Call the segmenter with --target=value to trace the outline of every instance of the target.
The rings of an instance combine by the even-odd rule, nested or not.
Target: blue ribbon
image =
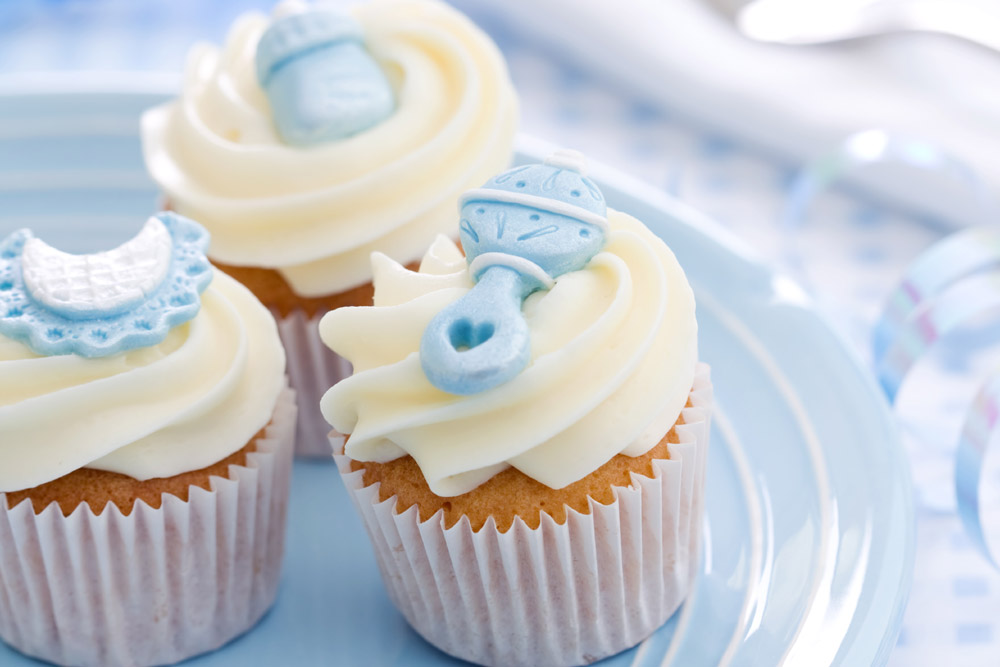
[[[994,567],[1000,567],[986,539],[981,519],[979,491],[983,472],[983,465],[990,442],[1000,426],[1000,373],[994,373],[982,386],[974,400],[964,423],[956,454],[955,485],[960,516],[969,536]]]
[[[931,346],[966,323],[986,315],[1000,312],[1000,228],[977,226],[952,234],[927,249],[912,262],[887,300],[872,333],[873,361],[876,376],[892,404],[910,371]],[[796,231],[804,224],[807,211],[813,200],[830,186],[867,165],[891,162],[954,177],[972,189],[986,220],[996,211],[987,187],[966,164],[927,142],[893,136],[882,130],[871,130],[851,135],[837,149],[805,166],[794,179],[780,222],[786,238],[786,261],[808,287],[811,281],[795,247]],[[994,436],[1000,434],[1000,371],[987,378],[967,412],[955,456],[955,488],[959,515],[974,544],[996,568],[1000,565],[991,550],[982,525],[980,488],[987,451]]]

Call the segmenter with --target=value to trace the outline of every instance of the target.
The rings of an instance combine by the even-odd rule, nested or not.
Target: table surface
[[[522,130],[583,152],[666,191],[704,211],[739,236],[768,262],[781,267],[786,248],[777,221],[797,167],[716,133],[697,122],[645,102],[640,95],[561,60],[542,45],[525,41],[500,26],[485,25],[503,49],[522,100]],[[979,555],[965,535],[955,511],[952,456],[963,413],[986,369],[997,366],[1000,357],[990,344],[995,341],[995,329],[985,326],[962,331],[919,366],[899,397],[897,410],[912,463],[918,513],[918,547],[915,578],[902,632],[889,665],[997,665],[1000,648],[1000,575]],[[233,17],[246,7],[269,7],[268,2],[174,0],[63,2],[25,1],[0,3],[0,85],[30,84],[34,73],[72,70],[94,72],[136,71],[174,73],[180,71],[188,45],[196,39],[220,40]],[[816,296],[864,358],[869,356],[870,329],[886,295],[914,255],[948,232],[948,221],[910,216],[850,192],[835,191],[815,201],[797,247]],[[988,517],[1000,516],[1000,503],[989,506]]]

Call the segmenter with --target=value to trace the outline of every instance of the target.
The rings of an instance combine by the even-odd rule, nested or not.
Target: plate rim
[[[759,253],[708,215],[659,189],[621,171],[594,160],[589,166],[589,175],[605,189],[610,189],[627,198],[640,201],[667,214],[677,222],[704,234],[769,278],[799,287],[803,298],[795,302],[782,302],[783,306],[795,308],[817,320],[851,365],[852,370],[875,405],[880,424],[886,433],[891,434],[891,442],[881,443],[890,450],[892,459],[898,463],[892,470],[894,484],[898,485],[903,505],[901,511],[906,523],[905,541],[901,548],[902,567],[893,606],[885,619],[881,640],[871,651],[873,664],[883,664],[887,662],[899,635],[912,584],[916,552],[916,520],[912,475],[899,430],[890,406],[873,373],[854,346],[834,324],[830,316],[820,310],[815,299],[797,284],[793,277],[769,265]],[[516,151],[540,159],[560,146],[523,133],[518,135]],[[875,619],[864,618],[862,626]],[[846,645],[841,645],[837,653],[838,657]],[[876,610],[870,608],[868,615],[874,614]]]

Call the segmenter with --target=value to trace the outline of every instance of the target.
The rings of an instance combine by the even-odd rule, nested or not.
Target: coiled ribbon
[[[894,404],[900,388],[915,365],[936,343],[964,325],[1000,312],[1000,227],[976,226],[951,234],[922,252],[910,265],[884,305],[872,333],[873,368],[890,404]],[[892,135],[882,130],[870,130],[851,135],[835,150],[806,165],[793,180],[780,223],[786,236],[786,261],[808,287],[811,282],[794,244],[797,230],[805,223],[807,210],[814,199],[826,189],[868,165],[893,162],[954,178],[972,189],[986,220],[995,212],[995,205],[985,185],[966,164],[927,142]],[[1000,369],[986,378],[967,411],[956,450],[954,483],[958,513],[973,543],[996,568],[1000,563],[991,550],[983,527],[980,490],[988,448],[1000,435]]]

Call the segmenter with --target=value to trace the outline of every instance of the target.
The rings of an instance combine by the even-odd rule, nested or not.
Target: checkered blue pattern
[[[845,190],[823,194],[810,209],[805,227],[793,244],[779,230],[778,221],[797,167],[704,129],[697,118],[683,117],[648,103],[633,92],[552,57],[543,47],[494,30],[522,97],[523,131],[584,153],[665,190],[715,218],[774,265],[785,268],[810,287],[835,327],[854,343],[860,355],[870,357],[870,331],[884,299],[917,253],[952,230],[950,221],[916,217]],[[1000,578],[967,540],[955,511],[952,456],[963,413],[987,370],[1000,367],[995,320],[965,329],[918,366],[899,395],[897,410],[912,463],[918,506],[918,548],[915,579],[902,630],[890,664],[901,667],[941,665],[986,666],[1000,665]],[[180,70],[187,47],[195,39],[221,40],[234,15],[247,8],[268,8],[268,0],[203,2],[199,0],[0,1],[0,73],[51,70]],[[984,489],[987,525],[1000,537],[1000,466],[993,462]]]

